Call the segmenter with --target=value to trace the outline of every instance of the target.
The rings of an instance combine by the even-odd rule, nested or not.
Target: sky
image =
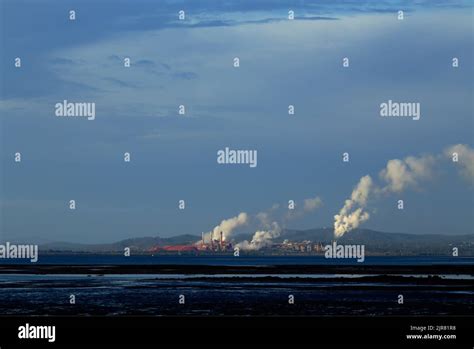
[[[319,197],[321,204],[286,221],[284,228],[303,229],[334,226],[334,219],[363,175],[370,175],[381,189],[386,184],[380,174],[389,160],[432,155],[436,161],[428,176],[420,176],[403,191],[384,191],[370,197],[364,208],[371,216],[360,227],[390,232],[453,234],[473,234],[474,196],[471,173],[445,159],[446,148],[459,143],[473,148],[473,6],[471,1],[223,1],[118,1],[0,0],[0,119],[1,135],[0,240],[106,242],[132,237],[195,234],[212,230],[221,220],[246,212],[252,216],[280,205],[279,215],[284,217],[289,199],[302,208],[305,199]],[[389,100],[421,103],[421,120],[381,117],[379,105]],[[55,116],[55,104],[63,101],[96,103],[96,120]],[[217,151],[226,148],[258,151],[258,166],[217,164]],[[250,232],[259,228],[255,222],[241,229]],[[123,162],[123,152],[131,152],[131,162]],[[344,151],[351,155],[348,164],[341,161]],[[404,199],[405,210],[397,210],[398,199]],[[350,58],[350,67],[342,67],[343,56]],[[185,105],[186,115],[178,115],[178,105]],[[21,152],[22,162],[14,162],[14,153]],[[76,10],[76,20],[69,20],[69,10]],[[186,20],[178,20],[179,10],[185,10]],[[452,68],[452,57],[459,58],[459,67]],[[21,69],[14,66],[15,57],[21,57]],[[295,105],[295,115],[288,115],[289,104]],[[69,210],[70,199],[76,200],[76,210]],[[178,200],[185,200],[186,209],[178,209]],[[288,10],[295,11],[295,20],[288,20]],[[240,68],[233,67],[233,58],[240,58]],[[404,20],[397,20],[398,10],[404,10]],[[131,59],[131,67],[124,67],[124,57]]]

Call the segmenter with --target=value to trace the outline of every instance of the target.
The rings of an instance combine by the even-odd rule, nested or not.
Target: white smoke
[[[286,226],[286,220],[302,216],[306,213],[311,212],[322,206],[322,200],[318,195],[317,197],[304,199],[302,207],[294,210],[289,210],[286,215],[280,213],[279,217],[283,217],[283,219],[276,219],[275,215],[279,212],[275,212],[280,208],[280,204],[274,204],[269,210],[259,213],[255,216],[259,223],[260,229],[255,232],[250,242],[246,240],[236,245],[238,248],[245,250],[258,250],[262,248],[270,246],[275,238],[277,238],[281,235],[282,227]]]
[[[351,195],[351,198],[346,200],[344,205],[338,214],[334,216],[334,232],[336,239],[342,236],[347,232],[358,227],[360,224],[369,219],[369,213],[364,211],[365,207],[366,207],[368,198],[373,186],[372,179],[368,174],[367,176],[362,177],[357,185],[354,189]]]
[[[304,201],[303,210],[306,212],[311,212],[318,208],[322,206],[322,201],[320,197],[319,196],[315,196],[317,197],[305,199]]]
[[[204,234],[204,241],[211,241],[215,239],[220,239],[220,233],[223,232],[223,240],[228,240],[235,229],[240,226],[244,225],[248,223],[248,214],[242,211],[239,215],[231,218],[222,220],[220,224],[215,227],[211,232]]]
[[[467,145],[462,144],[458,144],[449,147],[445,149],[444,154],[448,157],[456,164],[460,167],[460,174],[468,181],[474,185],[474,150]]]
[[[271,245],[273,239],[279,237],[281,232],[280,225],[275,221],[277,220],[272,220],[272,216],[275,211],[279,208],[279,204],[274,204],[271,209],[270,209],[265,212],[260,212],[254,217],[259,221],[259,225],[262,229],[255,232],[250,242],[246,239],[235,246],[243,250],[257,250]]]
[[[335,237],[339,238],[349,231],[356,228],[362,223],[370,218],[370,215],[364,211],[369,195],[375,194],[392,193],[399,193],[409,188],[418,188],[422,181],[432,178],[434,166],[441,156],[425,155],[420,157],[408,156],[402,160],[398,159],[393,159],[388,161],[386,167],[380,171],[379,176],[386,183],[380,188],[373,184],[370,176],[365,176],[360,179],[359,183],[353,191],[350,199],[346,200],[344,205],[337,216],[335,214],[334,231]],[[444,155],[453,158],[457,153],[461,174],[466,178],[474,183],[474,150],[466,145],[458,144],[444,149]]]
[[[324,204],[322,200],[319,196],[315,196],[317,197],[303,199],[303,205],[296,204],[294,209],[288,210],[284,216],[283,221],[283,226],[291,220],[295,219],[300,218],[305,215],[318,209]]]
[[[417,187],[420,181],[431,177],[432,173],[432,168],[435,162],[435,158],[429,155],[416,158],[418,157],[409,156],[402,160],[398,159],[389,160],[385,168],[380,173],[380,177],[388,184],[381,190],[387,192],[401,192],[410,187]]]
[[[279,237],[281,233],[281,228],[277,222],[271,222],[271,230],[260,230],[256,232],[253,236],[251,242],[245,240],[236,245],[239,249],[246,250],[258,250],[272,245],[273,241],[272,240]]]
[[[351,198],[346,200],[344,205],[338,214],[334,216],[334,234],[336,238],[342,237],[346,233],[358,227],[362,223],[368,220],[371,216],[365,210],[369,196],[374,193],[401,192],[410,187],[417,187],[420,181],[431,177],[432,173],[432,168],[435,162],[435,157],[428,155],[427,156],[417,157],[409,156],[402,160],[398,159],[393,159],[388,161],[386,167],[379,173],[380,177],[387,184],[380,189],[375,185],[369,175],[362,177],[356,187],[351,194]]]
[[[257,219],[263,227],[269,227],[271,224],[271,218],[269,213],[265,212],[259,212],[256,216]]]

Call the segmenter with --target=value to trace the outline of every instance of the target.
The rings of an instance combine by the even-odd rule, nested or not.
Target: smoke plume
[[[335,221],[334,224],[334,234],[337,239],[349,231],[356,228],[370,217],[369,213],[364,211],[365,207],[366,207],[368,198],[373,186],[372,179],[368,174],[367,176],[362,177],[357,185],[354,189],[351,195],[351,198],[346,200],[344,205],[338,214],[334,216]]]
[[[380,171],[379,176],[384,183],[382,186],[378,187],[372,181],[370,176],[365,176],[360,179],[359,183],[353,191],[350,199],[346,200],[344,205],[337,216],[335,214],[334,231],[335,237],[339,238],[349,231],[356,228],[370,217],[368,213],[364,211],[369,195],[375,195],[387,193],[399,193],[409,188],[419,188],[422,182],[432,177],[434,165],[440,160],[441,155],[425,155],[419,157],[409,156],[403,159],[393,159],[388,161],[386,167]],[[474,184],[474,150],[466,145],[458,144],[449,147],[445,149],[442,155],[449,157],[460,166],[461,175],[470,181]]]
[[[235,229],[240,226],[244,225],[248,223],[248,214],[242,211],[239,215],[228,219],[222,220],[220,224],[215,227],[212,231],[205,234],[204,237],[205,240],[210,241],[214,239],[220,239],[220,232],[224,233],[223,234],[223,240],[228,240]]]
[[[381,190],[385,192],[401,192],[410,187],[417,187],[420,181],[431,177],[432,173],[432,168],[435,162],[435,158],[429,155],[429,156],[416,157],[410,156],[402,160],[398,159],[389,160],[385,168],[380,173],[380,177],[388,184]]]
[[[318,197],[313,198],[309,198],[304,200],[303,210],[306,212],[311,212],[318,208],[322,206],[322,202],[321,198],[317,196]]]
[[[265,247],[272,245],[272,240],[279,237],[281,232],[281,228],[277,222],[271,222],[271,230],[260,230],[256,232],[253,236],[251,241],[249,242],[245,240],[235,246],[243,250],[258,250]]]
[[[375,185],[369,175],[362,177],[356,187],[351,194],[351,198],[346,200],[344,205],[338,214],[334,216],[334,232],[335,238],[341,237],[346,233],[356,228],[362,223],[368,220],[370,217],[369,213],[365,211],[369,195],[391,192],[398,193],[403,191],[410,187],[417,187],[421,181],[431,177],[432,173],[432,168],[435,162],[435,157],[428,155],[427,156],[417,157],[409,156],[402,160],[398,159],[393,159],[388,161],[386,166],[379,174],[380,178],[386,183],[381,189]]]
[[[322,200],[319,196],[315,196],[317,197],[303,199],[303,205],[296,204],[295,208],[291,210],[287,210],[286,214],[284,214],[283,223],[282,225],[286,225],[289,221],[295,219],[300,218],[305,215],[318,209],[324,204]]]
[[[243,250],[258,250],[272,245],[274,239],[279,237],[283,229],[286,225],[287,220],[302,216],[317,209],[322,206],[322,199],[318,196],[315,197],[304,199],[301,206],[297,205],[295,210],[286,210],[286,215],[282,210],[286,209],[278,204],[274,204],[270,209],[255,215],[259,229],[254,234],[250,242],[246,239],[235,246]]]
[[[467,145],[462,144],[458,144],[446,148],[444,154],[460,167],[460,173],[466,180],[472,184],[474,184],[474,150]]]

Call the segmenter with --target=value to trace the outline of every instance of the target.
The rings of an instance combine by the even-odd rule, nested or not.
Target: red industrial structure
[[[173,245],[159,246],[155,246],[148,251],[153,253],[160,252],[175,252],[179,253],[184,252],[191,252],[206,251],[219,252],[232,251],[233,248],[232,243],[226,243],[225,238],[223,232],[220,232],[219,239],[213,239],[212,233],[211,233],[207,242],[205,240],[205,235],[206,234],[202,233],[202,238],[199,242],[192,244],[183,244]]]
[[[199,250],[193,245],[171,245],[169,246],[156,246],[150,249],[150,252],[196,252]]]

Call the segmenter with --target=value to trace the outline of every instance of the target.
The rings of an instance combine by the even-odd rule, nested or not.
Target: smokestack
[[[228,238],[232,235],[233,230],[239,227],[248,223],[248,215],[243,212],[236,216],[228,219],[222,220],[220,224],[216,226],[209,232],[205,235],[210,235],[211,241],[215,240],[218,245],[219,243],[219,233],[222,232],[223,240]]]

